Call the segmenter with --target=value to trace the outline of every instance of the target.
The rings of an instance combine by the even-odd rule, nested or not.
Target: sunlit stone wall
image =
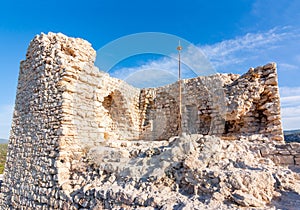
[[[179,84],[175,83],[163,87],[143,89],[133,87],[120,80],[111,77],[94,66],[95,52],[89,43],[81,39],[70,38],[62,34],[49,33],[36,36],[30,44],[26,56],[26,60],[21,62],[17,94],[3,184],[1,190],[1,204],[4,209],[46,209],[69,208],[75,201],[73,192],[84,187],[99,175],[96,169],[86,164],[83,159],[92,148],[103,145],[106,141],[123,140],[146,140],[151,141],[166,140],[181,133],[194,134],[211,134],[221,136],[225,139],[237,138],[241,136],[260,134],[268,137],[270,141],[275,140],[279,141],[283,140],[277,79],[276,65],[273,63],[250,70],[242,76],[231,74],[218,74],[206,77],[199,77],[181,81],[182,101],[181,106],[182,110],[181,121],[179,111]]]

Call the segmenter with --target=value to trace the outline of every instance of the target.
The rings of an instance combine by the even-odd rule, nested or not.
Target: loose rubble
[[[266,157],[266,154],[277,154],[278,159],[286,157],[278,151],[289,153],[290,144],[279,144],[274,146],[280,150],[268,148],[269,144],[261,135],[252,140],[246,137],[236,140],[227,141],[214,136],[196,134],[171,139],[168,146],[164,141],[161,146],[142,144],[140,148],[131,145],[122,149],[128,154],[138,149],[139,152],[133,160],[124,164],[113,157],[97,163],[97,167],[104,168],[111,163],[116,165],[107,170],[103,169],[107,177],[92,182],[91,190],[100,189],[102,196],[98,197],[102,207],[110,209],[120,209],[124,203],[130,208],[150,206],[157,209],[180,209],[184,207],[188,209],[239,209],[243,207],[255,207],[255,209],[276,209],[276,205],[281,205],[286,200],[280,196],[289,193],[300,196],[300,175],[296,171],[299,165],[287,165],[282,161],[280,165],[271,160],[271,156]],[[300,144],[294,142],[294,151],[299,153]],[[87,162],[94,165],[95,159],[91,158]],[[127,168],[130,172],[122,173]],[[291,207],[297,208],[296,202]],[[118,163],[125,168],[117,167]],[[144,171],[140,170],[140,166],[144,167]],[[99,157],[96,161],[102,160]]]

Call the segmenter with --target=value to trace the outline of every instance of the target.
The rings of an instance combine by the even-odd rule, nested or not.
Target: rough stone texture
[[[178,83],[158,88],[137,89],[100,71],[94,66],[95,52],[87,41],[67,37],[61,34],[37,35],[30,44],[25,60],[21,64],[16,102],[0,201],[3,209],[116,209],[124,208],[193,209],[237,209],[241,207],[274,208],[281,205],[285,198],[275,200],[288,193],[300,194],[297,167],[300,163],[300,147],[298,143],[284,144],[281,123],[276,68],[274,63],[251,69],[244,75],[222,74],[196,78],[182,81],[182,129],[185,134],[181,137],[171,137],[178,135],[179,122]]]
[[[248,72],[242,76],[231,74],[218,74],[206,77],[199,77],[182,81],[182,131],[188,134],[193,134],[197,133],[231,137],[248,134],[263,134],[274,140],[283,141],[283,137],[280,112],[280,101],[278,91],[276,64],[271,63],[262,67],[250,68]],[[167,139],[178,134],[178,119],[179,115],[178,90],[178,82],[164,87],[145,89],[141,90],[140,103],[141,110],[140,139]]]

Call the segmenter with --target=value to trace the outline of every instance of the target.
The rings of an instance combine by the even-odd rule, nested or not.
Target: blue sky
[[[201,49],[217,72],[245,73],[249,67],[254,67],[272,61],[278,62],[279,81],[281,96],[283,121],[285,129],[293,129],[300,128],[300,46],[300,0],[245,0],[217,1],[187,0],[183,1],[175,0],[156,0],[146,1],[136,0],[118,1],[114,0],[108,1],[97,0],[75,1],[20,1],[0,1],[0,91],[0,138],[8,138],[16,90],[19,67],[19,62],[25,58],[26,50],[30,41],[37,33],[60,32],[73,37],[81,37],[91,42],[95,50],[101,49],[104,45],[120,37],[136,33],[147,32],[158,32],[172,34],[187,40]],[[153,56],[139,57],[139,59],[145,58],[145,60],[136,62],[145,68],[151,68],[163,65],[165,69],[175,65],[164,58]],[[127,68],[139,69],[139,66],[126,66],[129,62],[119,65],[121,71]]]

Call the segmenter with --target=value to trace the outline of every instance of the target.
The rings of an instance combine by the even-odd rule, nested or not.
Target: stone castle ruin
[[[278,164],[295,165],[300,163],[298,154],[291,151],[298,145],[275,147],[284,143],[280,112],[280,102],[275,62],[256,68],[251,68],[242,76],[234,74],[219,74],[182,80],[182,120],[179,122],[179,82],[162,87],[140,89],[133,87],[121,80],[111,77],[94,66],[95,51],[88,42],[77,38],[70,38],[61,34],[48,33],[36,36],[30,44],[26,56],[26,60],[21,63],[15,108],[1,195],[1,204],[4,209],[88,209],[112,208],[116,206],[150,206],[157,208],[167,201],[156,201],[161,196],[151,197],[140,194],[133,195],[127,187],[135,187],[140,184],[147,188],[147,183],[156,183],[168,174],[174,166],[179,168],[191,164],[194,171],[203,163],[193,162],[179,165],[183,160],[188,161],[185,156],[201,149],[206,143],[212,147],[207,152],[217,151],[221,155],[224,145],[242,139],[265,142],[249,149],[261,158],[268,157]],[[187,176],[184,183],[178,174],[172,184],[162,183],[175,193],[177,188],[193,194],[199,195],[204,192],[199,181],[194,185]],[[264,205],[271,201],[274,189],[268,185],[265,190],[268,198],[256,196],[257,203]],[[214,178],[216,183],[222,183],[216,175],[203,174],[208,184]],[[261,171],[262,176],[273,186],[272,177]],[[246,206],[245,202],[232,198],[236,203]],[[180,126],[185,137],[178,137]],[[284,151],[281,158],[277,158],[278,150]],[[143,165],[140,158],[153,158],[145,161]],[[141,181],[155,176],[154,181]],[[215,192],[208,189],[207,193],[212,196]],[[148,166],[144,170],[138,165]],[[123,182],[125,187],[120,187]],[[136,177],[129,180],[128,177]]]

